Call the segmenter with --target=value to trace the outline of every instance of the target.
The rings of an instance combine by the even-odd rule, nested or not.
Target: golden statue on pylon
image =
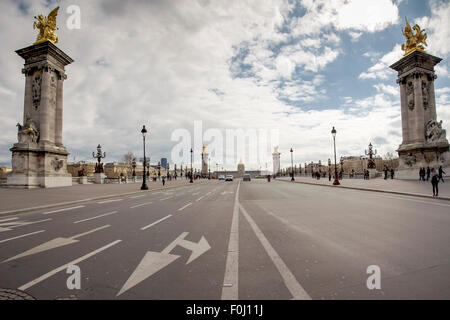
[[[401,31],[406,38],[406,43],[401,45],[401,49],[405,52],[404,56],[408,55],[414,51],[418,51],[425,52],[425,49],[423,45],[428,46],[426,42],[427,38],[427,34],[416,24],[412,29],[407,19],[405,16],[406,26],[404,30]],[[416,32],[414,35],[414,30]]]
[[[42,15],[36,16],[34,18],[39,21],[34,21],[33,29],[39,29],[39,33],[35,45],[41,43],[48,41],[54,43],[58,43],[58,37],[55,32],[57,29],[56,22],[56,18],[58,13],[59,7],[50,12],[50,14],[46,17]]]

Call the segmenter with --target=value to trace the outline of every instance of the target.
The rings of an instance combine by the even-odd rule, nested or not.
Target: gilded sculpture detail
[[[406,23],[406,27],[402,31],[402,32],[406,39],[406,43],[401,45],[401,49],[405,52],[404,56],[408,55],[414,51],[418,51],[425,52],[425,49],[423,45],[428,46],[426,42],[427,38],[427,35],[424,30],[420,28],[416,23],[412,28],[405,17]]]
[[[57,29],[56,22],[56,18],[58,13],[59,7],[58,7],[51,11],[47,17],[40,15],[34,18],[38,21],[35,21],[33,25],[33,29],[39,29],[39,33],[36,41],[34,45],[48,41],[54,43],[58,43],[58,37],[55,32]]]

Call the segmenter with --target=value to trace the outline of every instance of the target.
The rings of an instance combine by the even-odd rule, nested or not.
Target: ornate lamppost
[[[143,172],[143,180],[141,188],[141,190],[148,190],[148,187],[146,181],[146,166],[147,164],[145,150],[145,140],[147,132],[147,131],[144,124],[143,127],[141,131],[143,138],[143,153],[144,157],[143,166],[144,171]]]
[[[161,172],[161,164],[162,163],[158,162],[158,180],[160,180]]]
[[[95,169],[95,173],[102,173],[104,172],[103,168],[103,164],[101,163],[101,159],[106,157],[106,153],[104,151],[102,154],[102,148],[100,144],[97,147],[97,154],[93,153],[92,152],[93,158],[96,158],[98,162],[96,164]]]
[[[132,161],[131,166],[132,164],[132,170],[133,168],[132,174],[133,182],[135,182],[136,174],[135,170],[136,166],[136,158],[133,158]]]
[[[376,148],[374,152],[373,147],[371,143],[369,145],[369,149],[367,150],[365,150],[365,155],[369,156],[369,158],[367,168],[370,169],[375,169],[376,167],[376,165],[373,159],[373,156],[377,154],[377,151]]]
[[[334,185],[340,185],[338,178],[337,166],[336,153],[336,145],[335,140],[337,132],[335,128],[336,127],[333,127],[331,132],[333,137],[334,147],[334,151],[335,169],[335,178],[333,184]]]
[[[190,183],[193,183],[193,150],[191,147],[190,151],[191,155],[191,166],[190,179]]]
[[[293,156],[293,150],[291,147],[290,151],[291,155],[291,170],[292,174],[291,181],[295,181],[294,174]]]
[[[212,179],[211,178],[210,163],[210,157],[208,157],[208,180]]]

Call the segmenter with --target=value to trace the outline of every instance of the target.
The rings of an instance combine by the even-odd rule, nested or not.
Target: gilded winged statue
[[[405,56],[416,50],[423,52],[425,52],[425,49],[423,45],[428,46],[426,42],[427,38],[427,34],[416,24],[412,29],[405,16],[406,23],[406,27],[402,32],[406,39],[406,43],[401,45],[401,49],[405,52],[404,56]]]
[[[37,39],[37,41],[33,44],[38,44],[47,41],[54,43],[58,43],[58,37],[55,32],[57,29],[56,22],[56,18],[58,13],[59,7],[58,7],[51,11],[47,17],[40,15],[34,18],[38,21],[34,21],[33,29],[39,29],[39,33]]]

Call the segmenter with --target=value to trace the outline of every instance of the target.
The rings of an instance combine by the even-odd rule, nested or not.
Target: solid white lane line
[[[68,266],[77,264],[113,246],[122,241],[123,240],[116,240],[96,250],[81,257],[61,266],[43,275],[38,278],[31,281],[25,284],[18,288],[18,290],[24,291],[33,286],[37,284],[63,270],[67,269]]]
[[[107,213],[92,217],[93,218],[89,218],[81,220],[79,220],[72,223],[76,224],[82,222],[88,221],[91,220],[105,216],[106,216],[117,213],[117,211],[115,211]]]
[[[239,194],[240,182],[239,180],[236,192],[235,197],[233,213],[228,248],[226,263],[226,268],[225,272],[223,285],[221,299],[224,300],[238,300],[238,267],[239,245],[239,232],[238,228],[239,224]]]
[[[204,198],[206,195],[204,195],[202,196],[196,200],[197,202]]]
[[[39,231],[34,232],[26,234],[25,234],[11,238],[2,240],[0,242],[1,243],[7,242],[13,240],[24,237],[36,234],[43,232],[45,232],[45,230],[41,230]]]
[[[113,202],[123,201],[123,199],[110,199],[112,200],[108,200],[97,202],[97,204],[103,204]]]
[[[154,203],[152,202],[147,202],[145,203],[140,204],[130,207],[130,209],[131,209],[143,206]]]
[[[45,215],[55,213],[63,212],[77,209],[86,207],[83,205],[79,205],[81,206],[78,206],[67,208],[60,209],[46,212],[42,213],[43,214]]]
[[[138,195],[136,196],[131,196],[128,198],[133,199],[147,196],[145,195]]]
[[[171,217],[172,216],[170,213],[169,215],[152,223],[151,224],[146,226],[142,228],[141,229],[141,230],[145,230],[165,220]]]
[[[194,196],[197,195],[201,192],[196,192],[191,194]]]
[[[182,211],[183,210],[193,204],[192,203],[192,202],[189,203],[179,209],[178,210],[178,211]]]
[[[173,198],[173,196],[171,196],[164,198],[160,199],[160,201],[168,200],[169,199]]]
[[[282,277],[286,286],[292,295],[294,300],[311,300],[311,297],[309,295],[300,284],[284,262],[272,246],[263,233],[242,205],[240,205],[240,209],[250,225],[252,229],[264,248]]]

